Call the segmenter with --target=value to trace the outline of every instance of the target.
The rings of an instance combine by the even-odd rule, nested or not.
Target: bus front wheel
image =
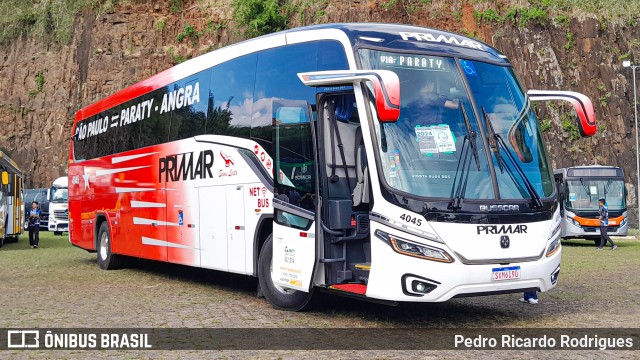
[[[272,269],[272,258],[273,254],[272,237],[271,234],[265,242],[260,253],[258,264],[258,270],[259,284],[262,292],[271,305],[278,309],[292,311],[299,311],[307,309],[310,306],[314,291],[313,289],[308,293],[283,288],[273,283],[271,275]]]
[[[110,270],[117,269],[122,267],[123,261],[122,256],[112,253],[111,248],[111,240],[109,228],[106,221],[101,224],[98,232],[97,253],[97,261],[100,268],[106,270]]]

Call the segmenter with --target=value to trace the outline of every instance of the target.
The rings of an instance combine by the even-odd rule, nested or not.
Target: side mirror
[[[3,171],[1,175],[2,186],[3,185],[8,185],[9,183],[9,175],[7,171]]]
[[[559,100],[571,102],[578,116],[579,120],[578,125],[580,133],[583,137],[596,135],[596,121],[594,109],[592,101],[585,95],[577,92],[561,91],[552,91],[530,90],[527,93],[531,101],[538,101]]]
[[[388,70],[338,70],[334,71],[321,71],[317,72],[297,73],[303,84],[314,87],[340,85],[350,85],[358,82],[367,81],[372,82],[376,104],[376,108],[380,121],[385,122],[396,122],[400,114],[400,83],[397,74]]]

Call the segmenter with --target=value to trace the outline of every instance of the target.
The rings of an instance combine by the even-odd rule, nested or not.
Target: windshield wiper
[[[461,157],[462,161],[458,163],[453,181],[452,192],[452,202],[449,204],[448,209],[457,210],[461,208],[461,204],[465,193],[468,180],[469,169],[471,162],[471,158],[469,155],[472,141],[475,141],[476,135],[473,131],[471,135],[465,135],[463,142],[461,153],[462,153]],[[458,182],[458,176],[460,168],[462,168],[462,172],[460,174],[460,179]],[[468,141],[470,145],[466,145]]]
[[[471,124],[468,118],[463,104],[459,101],[459,107],[460,105],[462,115],[465,122],[465,126],[466,128],[467,134],[470,138],[470,145],[473,151],[473,155],[475,160],[478,172],[480,171],[480,167],[477,147],[476,140],[476,132],[471,130]]]
[[[472,154],[475,160],[478,172],[480,170],[480,166],[476,141],[477,137],[477,133],[471,129],[471,125],[463,105],[460,103],[459,105],[461,109],[462,115],[465,121],[465,125],[467,133],[464,138],[462,149],[462,173],[460,173],[460,180],[454,194],[452,203],[450,203],[448,207],[455,210],[460,209],[462,201],[465,193],[469,175],[469,169],[471,162],[471,160],[468,154],[470,148],[473,152]],[[461,163],[459,161],[454,178],[452,189],[454,189]],[[469,146],[465,147],[467,142],[469,142]]]
[[[496,133],[483,105],[481,108],[489,133],[489,142],[491,147],[495,146],[494,154],[495,152],[501,171],[504,172],[503,165],[508,171],[512,171],[504,164],[504,160],[500,154],[500,146],[504,151],[514,166],[518,174],[522,178],[526,188],[529,193],[531,198],[534,202],[535,206],[539,208],[543,206],[540,196],[537,193],[533,185],[524,172],[524,171],[510,152],[503,138],[497,133]],[[492,145],[492,137],[494,145]]]
[[[483,105],[481,107],[483,116],[486,126],[488,130],[488,138],[489,146],[492,150],[497,160],[501,173],[504,173],[504,169],[503,165],[504,161],[500,153],[498,138],[499,135],[496,133],[494,128]]]

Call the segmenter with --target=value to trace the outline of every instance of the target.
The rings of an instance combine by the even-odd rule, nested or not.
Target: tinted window
[[[175,110],[171,111],[171,116],[169,136],[169,141],[173,141],[195,136],[204,132],[207,109],[207,100],[209,71],[204,71],[195,75],[177,82],[173,86],[173,92],[168,94],[175,96]]]
[[[315,109],[316,89],[303,85],[296,74],[300,73],[319,70],[331,70],[348,69],[346,57],[342,45],[335,41],[320,41],[291,45],[263,51],[258,56],[257,73],[254,96],[251,137],[269,151],[272,147],[272,101],[281,99],[305,101]],[[273,151],[269,155],[274,156]]]
[[[273,101],[273,117],[275,124],[276,142],[275,173],[277,174],[276,179],[279,194],[285,194],[281,198],[296,206],[302,206],[309,205],[309,210],[313,210],[313,203],[301,201],[303,197],[315,194],[315,164],[309,118],[309,104],[304,101]]]
[[[250,54],[219,65],[212,69],[211,78],[211,83],[208,102],[209,111],[204,131],[206,133],[249,138],[250,132],[256,64],[257,54]]]

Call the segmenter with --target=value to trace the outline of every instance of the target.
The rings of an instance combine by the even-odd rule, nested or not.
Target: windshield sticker
[[[569,201],[574,202],[572,201],[576,201],[577,197],[576,198],[576,193],[570,193],[569,196]]]
[[[416,142],[418,142],[420,153],[428,156],[438,153],[438,147],[431,127],[421,126],[416,126],[415,130],[416,136]]]
[[[474,65],[471,61],[465,60],[460,60],[461,65],[466,74],[472,76],[478,76]]]
[[[597,186],[590,186],[590,194],[595,195],[597,194]]]
[[[390,167],[389,176],[392,178],[397,176],[398,174],[398,170],[400,163],[400,159],[399,150],[395,149],[397,150],[391,152],[389,160]]]
[[[455,143],[449,126],[445,124],[441,124],[432,128],[432,133],[435,139],[437,145],[438,151],[443,153],[452,152],[456,151]]]

